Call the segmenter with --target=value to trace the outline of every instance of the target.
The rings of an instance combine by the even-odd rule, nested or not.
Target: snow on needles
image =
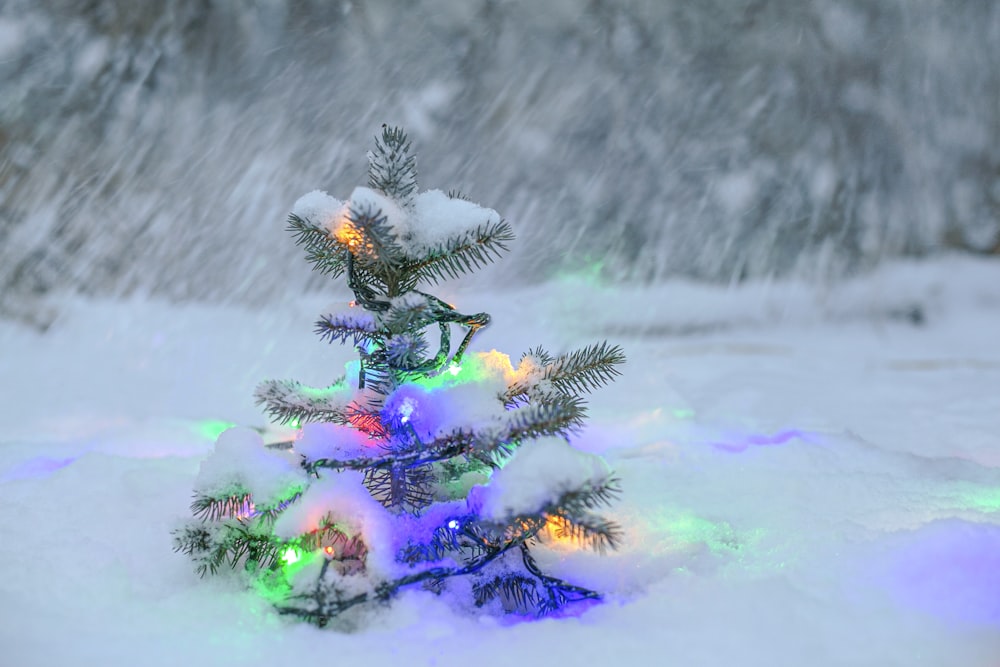
[[[439,190],[429,190],[418,195],[414,201],[414,213],[411,223],[407,244],[424,251],[443,243],[449,238],[471,230],[481,225],[499,223],[501,218],[496,211],[459,198],[452,198]]]
[[[294,450],[312,461],[325,458],[345,460],[370,455],[375,444],[367,434],[355,428],[332,423],[311,423],[303,426],[294,445]]]
[[[278,452],[266,449],[262,438],[255,430],[244,427],[234,427],[223,432],[216,441],[214,452],[202,462],[195,484],[195,490],[198,494],[215,498],[249,492],[257,506],[273,506],[289,496],[289,492],[305,486],[306,479],[304,471],[286,456]]]
[[[340,216],[343,208],[344,203],[319,190],[314,190],[300,197],[293,206],[292,213],[302,219],[307,220],[320,227],[327,228]]]
[[[486,486],[473,489],[469,496],[470,505],[478,506],[482,516],[501,521],[523,514],[530,514],[554,502],[562,495],[573,490],[589,488],[600,484],[608,478],[609,468],[601,457],[575,449],[566,441],[557,437],[548,437],[525,443],[506,466],[496,472]]]
[[[313,191],[300,198],[293,207],[293,214],[329,231],[332,236],[339,239],[351,237],[350,213],[361,214],[381,214],[394,233],[405,254],[414,258],[423,256],[454,238],[487,224],[497,224],[502,219],[496,211],[459,198],[453,198],[438,189],[425,191],[414,198],[412,208],[403,208],[391,198],[373,189],[359,186],[353,190],[348,202],[342,202],[321,191]]]

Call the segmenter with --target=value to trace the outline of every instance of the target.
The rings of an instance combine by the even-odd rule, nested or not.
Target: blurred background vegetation
[[[827,282],[871,268],[889,257],[928,255],[946,250],[996,255],[1000,239],[1000,3],[984,0],[257,0],[0,0],[0,302],[61,292],[263,304],[321,286],[284,230],[284,216],[301,193],[320,188],[341,199],[364,180],[365,154],[383,121],[408,128],[417,151],[422,188],[457,189],[506,216],[520,238],[504,274],[535,282],[568,272],[586,272],[606,281],[660,281],[676,275],[723,282],[787,276]]]

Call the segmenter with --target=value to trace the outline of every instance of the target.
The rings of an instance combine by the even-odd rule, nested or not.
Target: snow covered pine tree
[[[514,234],[496,212],[435,189],[417,194],[416,165],[403,130],[384,127],[369,158],[369,187],[356,187],[346,203],[315,190],[298,200],[288,225],[317,271],[346,279],[355,299],[341,311],[322,316],[315,329],[326,341],[353,342],[361,359],[348,364],[345,376],[325,389],[310,388],[293,381],[266,381],[255,394],[275,421],[301,427],[294,442],[268,447],[256,431],[238,426],[223,433],[197,475],[191,520],[175,532],[175,548],[191,556],[202,576],[228,565],[240,569],[279,611],[322,625],[355,605],[387,600],[406,586],[419,586],[500,612],[547,614],[572,601],[599,598],[599,593],[542,572],[531,549],[547,539],[570,539],[601,551],[617,546],[621,529],[593,512],[617,496],[618,484],[601,458],[572,448],[567,438],[581,426],[585,410],[579,394],[612,381],[625,357],[619,347],[603,343],[554,357],[539,347],[523,355],[515,369],[506,354],[469,352],[470,339],[491,320],[487,313],[462,314],[443,301],[415,288],[482,267],[505,251]],[[431,356],[425,330],[437,327],[438,350]],[[451,326],[465,328],[464,338],[452,352]]]

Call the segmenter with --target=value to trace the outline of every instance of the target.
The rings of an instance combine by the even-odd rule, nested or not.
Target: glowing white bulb
[[[400,418],[400,422],[404,424],[408,422],[416,406],[415,402],[411,397],[407,397],[402,402],[399,409]]]

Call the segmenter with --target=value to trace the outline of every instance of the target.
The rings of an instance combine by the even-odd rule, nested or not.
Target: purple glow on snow
[[[75,461],[76,457],[71,457],[63,459],[56,459],[44,457],[37,457],[20,463],[9,469],[2,477],[2,481],[9,481],[21,479],[36,478],[45,477],[53,472],[69,465]]]
[[[795,439],[808,440],[807,433],[797,429],[787,429],[771,435],[763,434],[752,434],[744,436],[738,440],[730,442],[714,442],[710,444],[713,448],[730,453],[738,453],[746,451],[750,446],[771,446],[784,444]]]
[[[590,609],[604,603],[602,599],[583,599],[569,602],[554,611],[545,614],[544,618],[549,619],[574,618],[580,617]],[[512,626],[528,622],[535,622],[539,620],[539,616],[534,613],[526,613],[510,612],[495,619],[500,626]],[[546,594],[542,591],[541,596]]]
[[[881,571],[881,581],[896,601],[906,606],[958,623],[1000,627],[1000,526],[952,520],[931,523],[904,537]]]

